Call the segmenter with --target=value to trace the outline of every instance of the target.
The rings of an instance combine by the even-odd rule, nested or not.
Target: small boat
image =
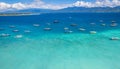
[[[95,25],[95,23],[90,23],[91,25]]]
[[[54,20],[53,24],[54,23],[59,23],[59,21],[58,20]]]
[[[72,24],[69,26],[77,26],[77,24]]]
[[[19,30],[13,30],[13,32],[19,32]]]
[[[16,35],[15,38],[22,38],[24,36],[22,35]]]
[[[87,29],[81,28],[77,29],[80,31],[85,31]]]
[[[44,28],[45,31],[50,31],[52,29],[50,28]]]
[[[100,25],[105,26],[107,25],[103,23],[103,24]]]
[[[67,27],[65,27],[64,30],[69,30],[69,28]]]
[[[72,33],[74,31],[72,31],[67,27],[64,28],[65,33]]]
[[[37,24],[33,24],[34,27],[39,27],[41,25]]]
[[[96,34],[98,32],[94,31],[90,31],[90,34]]]
[[[68,30],[66,31],[64,32],[66,33],[72,33],[74,31]]]
[[[24,30],[25,33],[30,33],[32,31],[28,30]]]
[[[1,35],[0,33],[0,37],[7,37],[11,35],[9,34],[2,33]]]
[[[47,25],[51,25],[51,23],[47,23]]]
[[[70,33],[74,32],[70,30],[71,31],[67,31]]]
[[[120,40],[120,38],[118,37],[111,37],[110,40]]]
[[[110,22],[115,23],[117,21],[112,21]]]
[[[118,25],[117,23],[112,23],[110,26],[114,27]]]
[[[13,25],[8,26],[11,28],[15,28],[15,26]]]

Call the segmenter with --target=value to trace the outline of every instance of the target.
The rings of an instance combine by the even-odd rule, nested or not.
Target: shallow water
[[[34,16],[30,16],[10,17],[0,17],[0,28],[4,28],[5,30],[0,31],[0,35],[2,33],[8,33],[12,35],[8,37],[0,37],[0,69],[120,69],[120,54],[119,56],[120,50],[120,40],[110,40],[111,37],[119,37],[120,39],[120,19],[119,21],[120,14],[118,13],[83,13],[85,14],[79,13],[61,13],[57,14],[43,14]],[[74,33],[66,34],[64,32],[64,27],[69,27],[73,32]],[[118,23],[118,27],[111,27],[110,25],[112,20],[114,20]],[[78,31],[78,27],[82,27],[86,29],[86,31],[84,32]],[[53,29],[50,31],[45,31],[42,29],[46,27],[49,27]],[[36,23],[40,23],[40,27],[33,27],[32,25]],[[19,34],[23,35],[23,37],[18,39],[14,37],[17,35]],[[97,34],[89,34],[89,31],[92,31],[90,30],[97,31]],[[107,26],[103,26],[99,25],[101,24],[100,20],[103,20],[106,25]],[[56,24],[52,23],[55,19],[60,21],[60,23]],[[79,25],[75,27],[70,26],[71,23],[75,23]],[[24,30],[28,29],[32,31],[29,33],[25,33]],[[14,25],[17,27],[13,28],[9,28],[9,25]],[[11,31],[15,29],[21,30],[18,32],[13,32]],[[95,25],[91,25],[90,23],[93,23],[94,21]],[[50,26],[45,23],[51,23],[51,25]]]

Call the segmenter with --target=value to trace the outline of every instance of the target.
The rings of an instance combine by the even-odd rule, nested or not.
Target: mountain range
[[[85,13],[83,12],[88,13],[108,13],[115,12],[113,13],[120,12],[120,6],[116,7],[112,7],[114,8],[110,7],[95,7],[91,8],[81,7],[70,7],[62,9],[57,10],[45,9],[38,9],[34,8],[21,10],[16,10],[12,11],[14,10],[10,11],[6,11],[7,14],[7,12],[14,13],[14,12],[17,13],[15,12],[20,13],[27,13],[25,12],[34,13]]]

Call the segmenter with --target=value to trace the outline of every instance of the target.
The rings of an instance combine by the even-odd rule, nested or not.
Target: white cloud
[[[73,6],[82,7],[113,7],[120,6],[120,0],[111,0],[113,1],[107,0],[103,0],[101,1],[97,1],[92,3],[92,2],[78,1],[73,4]]]
[[[7,4],[3,2],[0,2],[0,10],[2,10],[10,8],[12,6],[9,4]]]
[[[78,1],[74,3],[73,6],[82,7],[92,7],[94,5],[90,2]]]
[[[82,7],[111,7],[120,6],[120,0],[111,0],[113,1],[109,0],[104,0],[100,1],[92,2],[78,1],[72,4],[68,4],[56,5],[48,4],[44,2],[41,0],[34,0],[33,2],[29,3],[22,3],[20,2],[11,4],[3,2],[0,2],[0,11],[4,11],[14,9],[18,10],[30,8],[34,8],[49,9],[54,9],[55,10],[69,7],[73,6]]]
[[[22,3],[20,2],[11,4],[3,2],[0,2],[0,11],[4,11],[14,9],[18,10],[30,8],[34,8],[47,9],[54,9],[55,10],[63,8],[70,6],[69,4],[55,5],[44,3],[43,1],[39,0],[34,0],[34,1],[28,4],[29,3]]]
[[[70,6],[66,4],[67,5],[55,5],[44,3],[44,2],[40,0],[36,0],[30,4],[29,3],[27,7],[30,8],[36,8],[49,9],[54,9],[55,10],[63,8]]]
[[[11,8],[16,9],[23,9],[27,8],[27,5],[23,4],[19,2],[19,3],[12,4],[11,7]]]

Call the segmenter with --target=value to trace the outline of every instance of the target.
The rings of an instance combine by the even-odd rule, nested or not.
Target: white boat
[[[38,24],[33,24],[33,26],[37,27],[41,26]]]
[[[50,31],[52,29],[50,28],[44,28],[45,31]]]
[[[90,34],[96,34],[98,32],[94,31],[90,31]]]
[[[19,30],[13,30],[13,32],[19,32]]]
[[[28,30],[24,30],[25,33],[30,33],[32,31]]]
[[[74,31],[68,30],[66,31],[64,32],[66,33],[72,33]]]
[[[81,28],[77,29],[80,31],[85,31],[87,29]]]
[[[69,30],[69,28],[67,27],[65,27],[64,30]]]
[[[90,23],[91,25],[95,25],[95,23]]]
[[[15,38],[22,38],[24,36],[22,35],[16,35]]]
[[[15,26],[13,25],[8,26],[11,28],[15,28]]]
[[[74,24],[70,24],[70,26],[77,26],[77,24],[73,23]]]
[[[105,26],[107,25],[103,23],[100,25]]]
[[[120,38],[118,37],[111,37],[110,40],[120,40]]]
[[[1,35],[0,33],[0,37],[7,37],[11,35],[9,34],[2,33]]]
[[[114,27],[118,25],[117,23],[112,23],[110,26]]]
[[[71,31],[67,31],[70,33],[74,32],[70,30]]]
[[[51,23],[46,23],[47,25],[51,25]]]
[[[112,21],[110,22],[115,23],[117,21]]]
[[[58,20],[54,20],[53,24],[54,23],[59,23],[59,21]]]

